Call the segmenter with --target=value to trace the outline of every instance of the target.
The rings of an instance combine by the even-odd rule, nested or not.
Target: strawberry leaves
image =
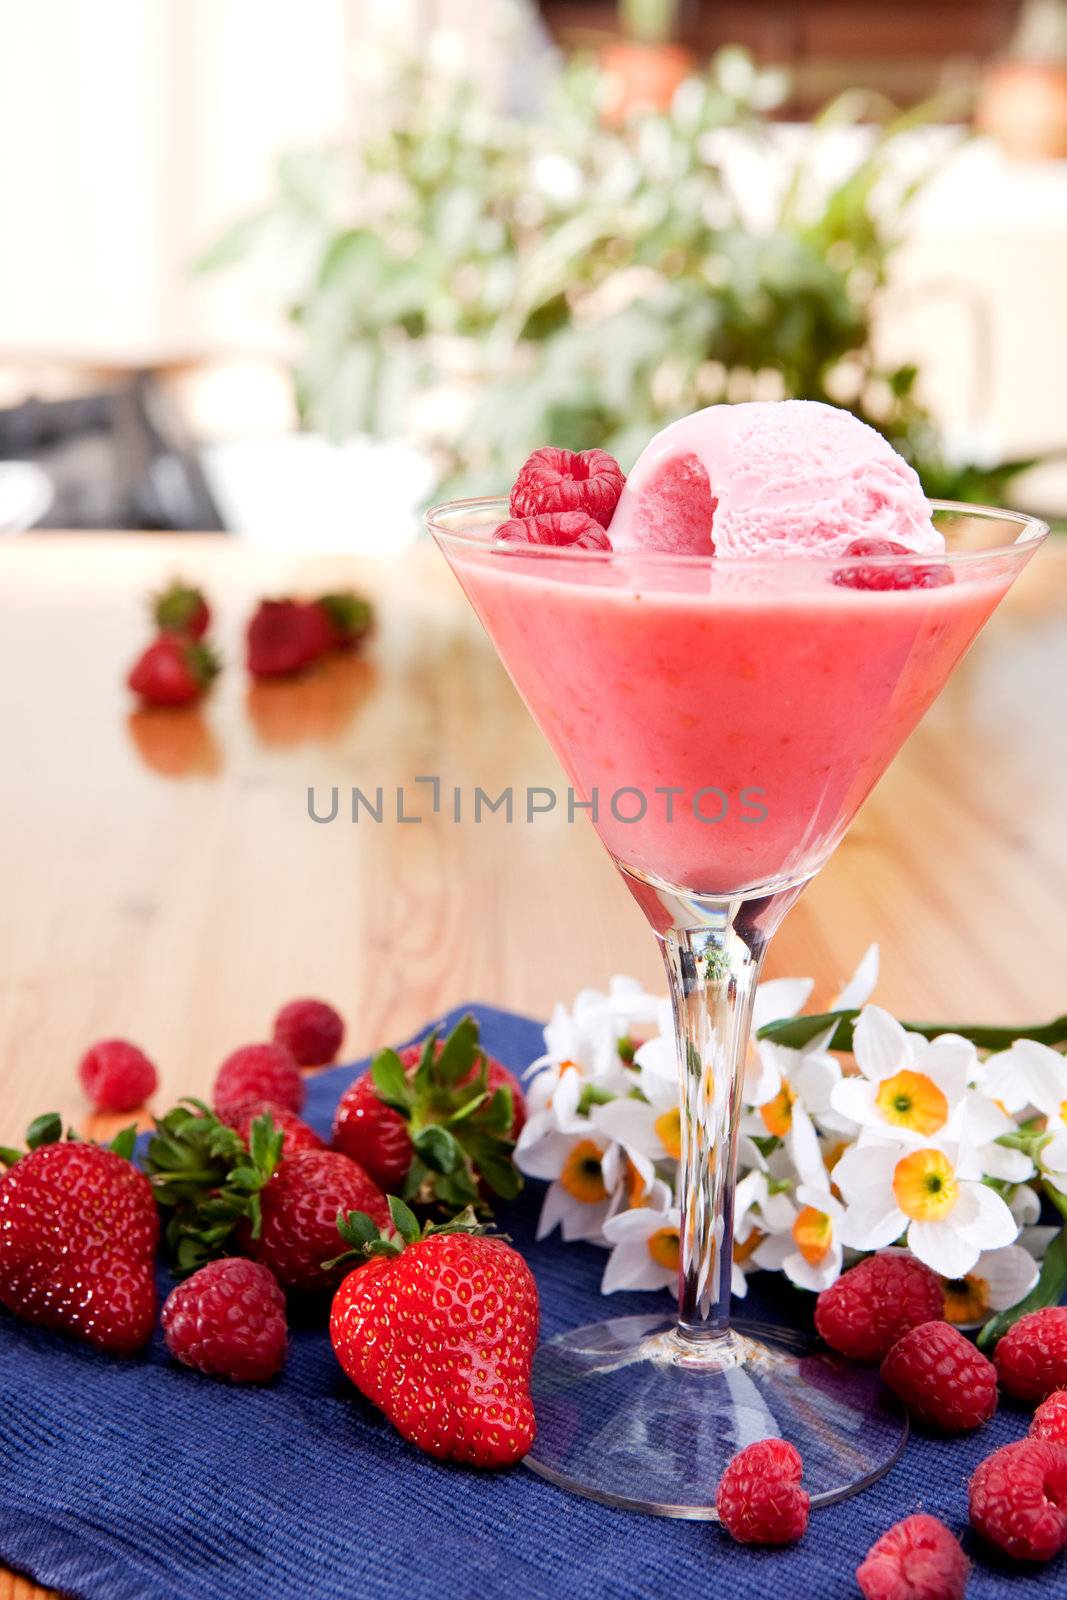
[[[280,1160],[284,1135],[268,1112],[253,1120],[247,1145],[234,1130],[225,1125],[199,1100],[187,1099],[158,1120],[147,1153],[146,1166],[159,1204],[171,1211],[163,1238],[178,1273],[191,1272],[216,1256],[233,1253],[234,1233],[244,1224],[253,1239],[259,1236],[261,1224],[260,1194],[274,1174]]]
[[[461,1019],[442,1043],[438,1029],[425,1038],[414,1072],[408,1072],[398,1052],[386,1048],[375,1057],[370,1070],[377,1097],[407,1121],[413,1156],[403,1187],[403,1200],[437,1204],[449,1212],[486,1207],[485,1190],[505,1200],[516,1197],[523,1182],[512,1160],[515,1108],[512,1090],[506,1085],[489,1090],[489,1059],[480,1045],[477,1021],[469,1015]]]
[[[387,1196],[393,1229],[385,1232],[366,1213],[354,1211],[347,1214],[339,1213],[337,1219],[338,1234],[350,1248],[322,1265],[326,1272],[340,1263],[351,1261],[353,1265],[359,1265],[374,1256],[400,1256],[406,1247],[435,1236],[459,1233],[482,1235],[487,1231],[471,1206],[444,1222],[421,1225],[412,1211],[399,1196]]]

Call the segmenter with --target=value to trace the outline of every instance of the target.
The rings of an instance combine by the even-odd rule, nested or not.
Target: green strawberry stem
[[[1006,1050],[1017,1039],[1030,1039],[1054,1047],[1067,1044],[1067,1013],[1045,1024],[1006,1026],[1002,1027],[943,1022],[931,1023],[903,1021],[901,1025],[907,1030],[931,1039],[945,1033],[955,1034],[971,1041],[979,1048],[994,1051]],[[852,1050],[854,1025],[861,1012],[855,1008],[782,1019],[766,1024],[758,1030],[757,1037],[796,1049],[802,1048],[828,1029],[835,1029],[827,1048],[847,1052]]]
[[[50,1112],[39,1115],[29,1125],[26,1136],[26,1149],[22,1150],[12,1147],[0,1146],[0,1164],[9,1167],[13,1166],[27,1154],[45,1145],[62,1142],[64,1138],[62,1119],[58,1113]],[[127,1160],[132,1159],[137,1137],[137,1126],[132,1124],[118,1132],[108,1144],[103,1147]],[[80,1142],[80,1135],[70,1126],[64,1135],[67,1141]]]
[[[393,1230],[381,1230],[370,1216],[362,1212],[338,1213],[337,1224],[339,1236],[351,1247],[322,1265],[327,1272],[340,1263],[362,1264],[373,1256],[399,1256],[406,1247],[434,1236],[459,1233],[483,1235],[488,1231],[471,1206],[446,1222],[421,1224],[402,1198],[390,1195],[387,1200],[393,1224]]]

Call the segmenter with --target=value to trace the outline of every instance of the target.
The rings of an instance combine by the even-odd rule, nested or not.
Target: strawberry
[[[260,602],[248,625],[246,661],[249,672],[256,678],[286,676],[299,672],[322,653],[327,635],[326,631],[304,602],[285,598]]]
[[[194,703],[200,699],[220,668],[217,656],[206,645],[172,633],[162,633],[140,655],[128,674],[127,683],[145,704],[161,706],[179,706]]]
[[[130,1160],[136,1131],[128,1128],[107,1148],[70,1137],[64,1141],[59,1116],[38,1117],[28,1132],[29,1153],[5,1150],[0,1155],[12,1168],[0,1180],[0,1303],[28,1322],[72,1335],[110,1354],[129,1355],[143,1347],[153,1331],[156,1305],[154,1261],[160,1225],[150,1183]]]
[[[179,634],[193,640],[202,638],[210,625],[211,612],[203,593],[195,587],[174,579],[163,591],[152,597],[151,607],[153,618],[160,632]]]
[[[524,1457],[533,1443],[536,1425],[528,1386],[538,1331],[539,1311],[536,1283],[524,1259],[502,1239],[482,1236],[469,1212],[444,1225],[423,1230],[404,1203],[391,1196],[389,1206],[396,1232],[383,1235],[370,1217],[355,1212],[339,1225],[343,1238],[368,1259],[347,1274],[334,1297],[330,1319],[331,1342],[343,1370],[365,1397],[381,1410],[402,1436],[432,1456],[488,1468],[506,1467]]]
[[[374,612],[370,602],[353,591],[338,591],[319,596],[313,603],[325,618],[329,630],[330,648],[343,650],[354,649],[374,627]]]
[[[165,1240],[180,1272],[195,1270],[214,1256],[245,1252],[270,1269],[284,1288],[305,1291],[328,1289],[339,1281],[341,1270],[323,1271],[323,1263],[337,1255],[337,1218],[352,1208],[367,1212],[383,1223],[388,1215],[384,1196],[359,1164],[335,1150],[295,1147],[281,1159],[287,1124],[276,1125],[270,1110],[252,1120],[246,1141],[199,1102],[187,1101],[160,1120],[146,1158],[159,1202],[170,1209]]]
[[[376,1224],[385,1225],[389,1215],[385,1197],[360,1165],[338,1151],[305,1149],[285,1158],[260,1193],[261,1223],[257,1234],[253,1232],[247,1242],[248,1253],[270,1270],[285,1289],[309,1293],[336,1287],[344,1273],[344,1265],[336,1265],[337,1218],[351,1210],[368,1213]]]
[[[454,1211],[483,1200],[482,1184],[501,1198],[514,1198],[522,1182],[511,1160],[512,1149],[526,1118],[522,1090],[510,1071],[479,1048],[477,1023],[468,1015],[443,1042],[435,1029],[421,1044],[378,1053],[371,1066],[342,1096],[335,1115],[333,1145],[361,1163],[385,1192],[402,1192],[405,1198],[437,1202]]]

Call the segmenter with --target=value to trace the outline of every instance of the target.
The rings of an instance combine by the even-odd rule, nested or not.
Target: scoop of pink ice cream
[[[712,406],[670,425],[653,438],[630,473],[609,529],[615,549],[640,548],[738,558],[760,556],[840,556],[858,538],[888,539],[914,552],[933,553],[945,548],[915,471],[878,432],[845,411],[816,402],[784,401]]]

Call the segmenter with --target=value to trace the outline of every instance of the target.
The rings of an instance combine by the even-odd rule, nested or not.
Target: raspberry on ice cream
[[[610,522],[625,481],[620,465],[610,454],[597,448],[577,453],[549,446],[534,451],[520,470],[510,492],[509,508],[514,518],[523,519],[545,513],[584,512],[605,529]]]
[[[900,1337],[881,1364],[881,1378],[899,1398],[914,1419],[947,1433],[966,1431],[987,1422],[996,1409],[998,1394],[995,1367],[960,1331],[944,1321],[924,1323]]]
[[[891,1252],[868,1257],[847,1271],[817,1297],[815,1316],[816,1329],[829,1346],[851,1359],[868,1362],[881,1361],[898,1339],[912,1328],[944,1317],[944,1293],[938,1276],[913,1257]]]
[[[807,1492],[800,1487],[803,1467],[799,1453],[793,1445],[780,1438],[768,1438],[750,1445],[734,1456],[722,1474],[716,1493],[716,1507],[720,1522],[733,1539],[741,1543],[774,1545],[792,1543],[801,1537],[807,1528],[810,1502]]]
[[[611,542],[601,525],[585,511],[578,510],[566,512],[548,512],[507,520],[496,529],[495,539],[503,543],[521,543],[553,547],[567,547],[606,551],[611,549]]]
[[[691,529],[691,551],[727,558],[770,556],[841,556],[857,537],[891,540],[910,552],[941,552],[945,544],[931,523],[931,510],[915,472],[878,432],[839,408],[806,400],[712,406],[670,425],[652,439],[630,473],[609,529],[614,548],[680,549],[678,484],[668,468],[682,461],[690,484],[685,525]]]
[[[928,1514],[915,1514],[894,1525],[877,1540],[856,1572],[856,1579],[865,1600],[964,1600],[970,1564],[958,1540],[940,1520]]]
[[[969,1483],[970,1523],[986,1541],[1017,1561],[1051,1561],[1067,1544],[1067,1445],[1029,1438],[998,1449],[978,1466]]]

